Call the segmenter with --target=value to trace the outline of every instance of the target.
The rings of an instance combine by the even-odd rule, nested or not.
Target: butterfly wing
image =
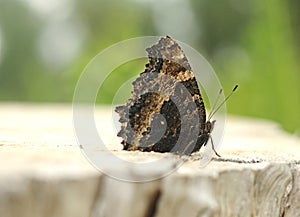
[[[205,127],[206,117],[205,107],[197,82],[186,57],[183,51],[177,43],[171,38],[167,36],[161,39],[154,45],[146,49],[149,58],[149,62],[146,66],[146,68],[133,83],[133,89],[131,97],[125,105],[117,107],[116,112],[120,115],[121,129],[118,135],[123,138],[124,150],[158,151],[156,152],[180,152],[189,153],[199,150],[203,144],[203,135]],[[184,122],[192,122],[197,119],[198,121],[189,128],[182,127]],[[189,136],[180,137],[180,134],[186,135],[190,135],[197,132],[196,138],[188,140]],[[173,146],[180,140],[178,148]]]

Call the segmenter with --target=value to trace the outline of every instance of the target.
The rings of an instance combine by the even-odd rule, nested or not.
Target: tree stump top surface
[[[77,142],[73,124],[72,109],[72,105],[46,104],[0,104],[0,116],[1,120],[0,125],[1,132],[0,137],[0,166],[1,170],[27,169],[33,169],[39,165],[46,164],[73,165],[83,169],[90,168],[89,164],[81,152]],[[242,117],[231,117],[227,117],[224,136],[218,151],[223,156],[220,158],[214,157],[208,169],[213,168],[219,169],[232,163],[236,164],[240,163],[244,166],[258,162],[262,162],[297,163],[300,159],[300,138],[287,133],[281,130],[279,125],[269,121]],[[131,152],[122,150],[121,140],[116,135],[117,130],[112,128],[111,118],[112,108],[99,105],[96,109],[95,118],[100,135],[103,140],[108,147],[114,154],[126,157],[132,160],[161,157],[166,154],[150,152]],[[184,166],[192,167],[196,166],[197,160],[192,160]]]

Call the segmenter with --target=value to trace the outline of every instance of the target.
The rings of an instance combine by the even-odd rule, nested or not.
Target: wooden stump
[[[38,105],[0,104],[0,216],[7,217],[54,217],[72,217],[97,216],[114,217],[118,216],[127,217],[144,217],[219,216],[223,217],[236,216],[248,217],[257,216],[269,217],[280,216],[300,217],[300,139],[281,130],[278,125],[268,121],[237,117],[228,117],[223,142],[219,150],[222,158],[215,158],[205,167],[200,167],[198,154],[189,157],[179,168],[157,180],[140,183],[122,181],[108,176],[95,169],[83,155],[75,136],[72,121],[72,105]],[[115,173],[122,172],[127,173],[134,178],[160,175],[169,165],[170,159],[179,158],[171,154],[132,152],[122,151],[120,141],[113,132],[109,131],[111,109],[107,107],[97,107],[96,112],[96,121],[98,129],[104,142],[108,144],[109,151],[119,158],[135,162],[165,158],[165,163],[157,167],[144,171],[137,168],[118,168],[118,164],[108,161],[106,169]],[[102,154],[106,151],[100,150]]]

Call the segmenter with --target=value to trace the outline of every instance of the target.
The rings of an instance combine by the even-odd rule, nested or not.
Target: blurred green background
[[[234,114],[252,116],[274,120],[281,124],[283,128],[293,133],[300,134],[300,68],[299,64],[300,56],[300,1],[294,0],[164,0],[157,1],[151,0],[84,0],[0,0],[0,100],[5,102],[10,101],[51,102],[71,102],[75,86],[80,74],[86,65],[96,54],[110,45],[129,38],[148,35],[169,35],[176,39],[188,44],[201,52],[214,68],[227,94],[237,82],[240,86],[239,90],[227,105],[228,111]],[[105,97],[100,99],[98,103],[110,103],[119,85],[123,78],[116,77],[108,80],[103,89]],[[136,60],[136,64],[128,64],[127,69],[131,76],[136,75],[143,70],[144,62]]]

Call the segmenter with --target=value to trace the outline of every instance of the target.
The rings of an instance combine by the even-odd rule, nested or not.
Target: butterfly
[[[133,83],[133,89],[130,97],[124,105],[116,107],[115,111],[118,113],[121,125],[121,129],[117,135],[123,138],[122,143],[124,150],[134,151],[132,150],[163,152],[172,152],[187,155],[199,151],[201,147],[206,145],[211,139],[212,148],[216,155],[220,156],[215,150],[211,134],[214,127],[215,121],[210,121],[211,117],[217,111],[211,113],[207,119],[206,115],[206,111],[204,102],[194,74],[183,51],[176,41],[167,36],[160,39],[157,43],[146,49],[149,62],[146,64],[145,69]],[[236,86],[232,92],[238,87]],[[218,108],[225,102],[224,101]]]

